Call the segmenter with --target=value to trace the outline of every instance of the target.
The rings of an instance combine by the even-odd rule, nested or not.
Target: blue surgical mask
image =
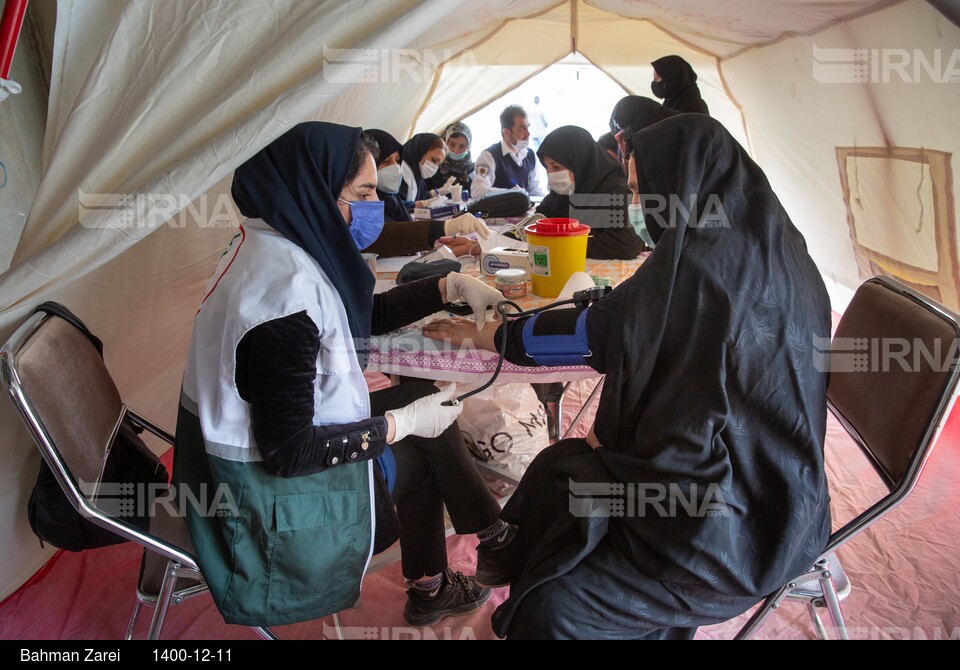
[[[460,161],[464,159],[470,154],[469,149],[461,153],[457,154],[448,151],[447,155],[450,160],[455,161]]]
[[[384,203],[378,200],[362,201],[347,201],[339,198],[339,201],[349,205],[352,220],[349,230],[351,236],[360,250],[367,248],[378,238],[384,227]]]
[[[643,209],[641,204],[634,204],[628,204],[628,216],[630,223],[640,238],[652,249],[654,248],[656,243],[654,242],[646,225]]]

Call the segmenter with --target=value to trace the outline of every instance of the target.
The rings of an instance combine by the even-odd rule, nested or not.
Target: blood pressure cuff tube
[[[522,339],[525,351],[539,366],[582,366],[587,364],[585,360],[592,355],[587,338],[586,320],[588,309],[578,310],[572,308],[546,311],[529,318],[523,326]]]

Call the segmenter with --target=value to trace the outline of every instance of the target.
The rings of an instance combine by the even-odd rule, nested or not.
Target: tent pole
[[[6,0],[0,22],[0,80],[8,78],[27,6],[29,0]]]

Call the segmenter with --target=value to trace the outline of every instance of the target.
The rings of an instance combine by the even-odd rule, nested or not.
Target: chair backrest
[[[110,451],[122,421],[126,418],[171,444],[174,438],[161,428],[125,407],[101,356],[87,335],[66,320],[50,314],[39,313],[30,317],[0,349],[0,377],[31,436],[71,504],[92,522],[189,568],[198,568],[192,546],[180,541],[180,532],[145,532],[133,526],[126,520],[107,513],[97,504],[96,497]]]
[[[900,503],[913,489],[956,396],[960,372],[958,349],[960,342],[960,317],[901,283],[876,276],[860,286],[841,319],[830,348],[829,406],[883,479],[890,493],[833,534],[827,550],[832,551]]]
[[[61,460],[74,484],[97,485],[102,475],[105,462],[123,414],[120,395],[100,355],[88,337],[70,323],[56,316],[38,313],[29,319],[4,346],[0,356],[4,379],[11,397],[41,452],[55,474],[59,474],[56,460]]]

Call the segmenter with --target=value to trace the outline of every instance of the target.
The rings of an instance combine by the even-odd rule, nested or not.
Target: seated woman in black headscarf
[[[402,146],[401,153],[401,162],[402,180],[399,193],[400,197],[407,201],[421,202],[430,197],[429,189],[425,180],[434,176],[438,171],[440,165],[446,157],[446,146],[444,140],[439,136],[433,133],[421,133],[415,135]]]
[[[376,241],[364,250],[385,257],[410,255],[433,248],[438,241],[451,244],[457,251],[475,245],[472,239],[451,237],[474,233],[486,239],[489,232],[483,221],[472,216],[443,221],[413,220],[406,203],[399,195],[402,179],[400,157],[403,147],[390,133],[379,129],[368,129],[363,131],[376,141],[380,149],[380,156],[377,173],[378,178],[377,195],[384,204],[385,226]]]
[[[549,193],[537,207],[537,216],[552,218],[574,218],[592,228],[587,247],[587,256],[596,259],[634,259],[643,250],[641,241],[629,224],[626,217],[629,192],[623,170],[597,143],[586,129],[575,126],[563,126],[549,133],[540,144],[537,155],[546,170]]]
[[[602,134],[597,140],[598,145],[612,157],[619,162],[620,158],[617,141],[613,132],[608,132]]]
[[[366,129],[363,131],[377,142],[379,149],[377,196],[385,203],[385,223],[398,222],[409,222],[413,220],[411,214],[404,201],[399,195],[402,182],[401,159],[402,144],[388,132],[380,129]]]
[[[595,421],[587,438],[564,440],[543,451],[530,465],[500,518],[519,526],[515,550],[479,553],[477,580],[488,585],[511,582],[510,598],[493,615],[496,634],[516,638],[690,638],[698,627],[732,619],[810,567],[827,542],[831,529],[823,453],[826,425],[826,372],[818,364],[812,342],[830,336],[831,306],[818,269],[760,168],[718,122],[704,115],[684,114],[635,134],[630,183],[639,203],[631,207],[631,223],[651,236],[656,248],[635,275],[587,309],[552,310],[533,318],[487,327],[479,336],[480,345],[493,350],[506,337],[507,358],[516,364],[587,364],[606,375]],[[478,333],[448,321],[425,331],[429,336],[457,341]],[[684,206],[671,209],[670,198],[681,198]]]
[[[707,105],[701,96],[697,82],[697,74],[686,60],[676,55],[670,55],[659,59],[653,62],[654,76],[651,86],[652,91],[656,97],[664,100],[663,107],[685,113],[693,113],[710,114]]]
[[[363,374],[369,335],[390,331],[439,310],[457,296],[475,307],[480,319],[499,293],[479,280],[456,273],[414,282],[374,296],[374,279],[359,254],[383,226],[383,204],[377,200],[376,144],[357,128],[310,121],[294,127],[236,169],[231,193],[246,220],[221,258],[196,315],[184,376],[177,426],[174,477],[178,490],[208,497],[213,490],[233,503],[220,515],[188,504],[185,514],[190,535],[215,602],[227,622],[250,625],[284,624],[316,618],[354,605],[370,555],[395,541],[398,523],[403,575],[412,582],[403,616],[410,626],[424,626],[447,616],[475,611],[490,594],[446,565],[444,505],[459,533],[476,533],[489,544],[511,535],[498,516],[500,509],[477,472],[455,421],[460,410],[440,404],[454,392],[425,383],[409,383],[369,394]]]
[[[630,153],[628,145],[628,140],[632,135],[649,126],[670,117],[682,113],[675,110],[665,108],[653,100],[642,96],[628,95],[621,99],[615,106],[610,118],[609,125],[617,146],[619,158],[625,169]]]

